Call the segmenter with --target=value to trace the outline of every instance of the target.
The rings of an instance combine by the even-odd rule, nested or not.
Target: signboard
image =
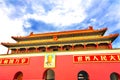
[[[55,54],[47,53],[49,54],[45,54],[44,63],[44,68],[54,68],[55,66]]]
[[[0,65],[15,65],[24,64],[28,64],[29,62],[29,58],[0,58]]]
[[[90,62],[120,62],[120,54],[116,55],[118,54],[114,54],[110,55],[74,55],[73,58],[73,62],[76,63]]]

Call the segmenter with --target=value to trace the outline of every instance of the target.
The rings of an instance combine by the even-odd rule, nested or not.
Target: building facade
[[[15,43],[0,43],[4,46],[8,48],[7,54],[5,55],[0,55],[0,72],[1,70],[0,75],[0,79],[3,80],[16,80],[14,79],[23,80],[119,80],[120,75],[119,77],[120,71],[119,72],[120,62],[120,49],[113,49],[112,46],[112,42],[120,35],[118,34],[111,34],[107,36],[104,36],[105,31],[106,33],[107,28],[100,29],[96,30],[91,26],[87,29],[79,30],[64,31],[58,32],[43,33],[35,34],[32,32],[27,36],[12,36],[12,38],[17,42]]]

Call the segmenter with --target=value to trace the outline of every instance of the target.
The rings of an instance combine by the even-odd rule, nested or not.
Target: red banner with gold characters
[[[28,64],[29,62],[29,58],[0,58],[0,65],[15,65],[24,64]]]
[[[120,62],[120,54],[116,55],[118,54],[113,54],[111,55],[74,55],[73,57],[73,61],[74,63],[78,63],[91,62]]]

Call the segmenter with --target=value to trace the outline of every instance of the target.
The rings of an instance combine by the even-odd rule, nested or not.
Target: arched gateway
[[[81,70],[78,74],[78,80],[89,80],[89,76],[87,72],[82,70],[82,72]]]
[[[43,75],[43,79],[46,80],[55,80],[55,74],[53,70],[51,69],[49,69],[45,71]]]
[[[110,80],[120,80],[120,75],[118,73],[114,72],[110,74]]]

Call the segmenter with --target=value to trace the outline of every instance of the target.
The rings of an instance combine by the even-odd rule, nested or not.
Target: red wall
[[[77,80],[77,76],[80,71],[82,70],[86,71],[89,75],[89,79],[92,80],[110,80],[110,75],[112,72],[116,72],[120,74],[120,69],[119,71],[120,65],[120,63],[119,62],[113,63],[106,62],[102,63],[103,62],[99,62],[93,63],[95,62],[87,63],[73,63],[73,56],[71,55],[67,55],[61,56],[63,55],[59,56],[61,55],[57,56],[56,57],[56,67],[51,70],[54,70],[55,74],[55,80]],[[42,79],[43,77],[44,71],[48,69],[45,69],[44,66],[44,56],[41,56],[37,57],[30,57],[30,63],[26,65],[10,65],[8,66],[4,65],[0,66],[0,80],[12,80],[16,72],[21,71],[23,72],[23,76],[24,74],[23,80],[44,80]]]

